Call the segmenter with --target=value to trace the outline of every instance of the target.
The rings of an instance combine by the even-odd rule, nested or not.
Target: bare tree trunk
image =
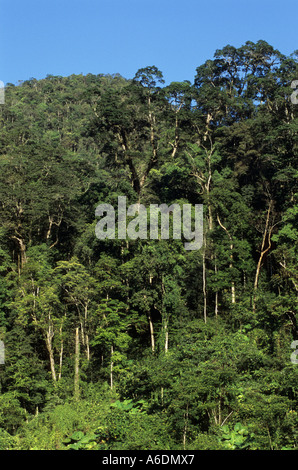
[[[212,178],[212,156],[214,152],[214,146],[210,135],[210,131],[209,124],[212,119],[212,115],[208,114],[206,121],[206,130],[203,138],[204,142],[208,140],[210,144],[210,150],[204,145],[202,145],[206,155],[206,175],[204,171],[197,168],[192,155],[188,154],[193,162],[193,170],[192,175],[197,179],[198,183],[201,188],[202,193],[206,195],[208,214],[208,230],[211,231],[213,230],[213,218],[212,207],[210,197]],[[202,253],[203,259],[203,289],[204,307],[203,306],[204,315],[203,313],[205,324],[207,321],[207,299],[206,276],[206,232],[202,235],[204,236]],[[211,253],[211,260],[214,254]]]
[[[88,361],[90,361],[90,348],[89,341],[89,337],[86,333],[86,356]]]
[[[261,267],[264,255],[270,250],[271,246],[271,237],[273,229],[274,228],[276,224],[271,226],[269,229],[269,227],[271,208],[272,210],[272,201],[270,201],[269,204],[267,213],[266,220],[261,247],[260,254],[256,270],[254,285],[253,300],[253,312],[257,311],[256,310],[256,304],[258,284]],[[265,246],[266,240],[268,240],[268,244],[266,249]]]
[[[152,318],[150,311],[148,313],[148,317],[150,334],[151,348],[152,352],[156,351],[155,350],[155,345],[154,332],[154,328]],[[149,278],[149,282],[152,286],[153,277],[150,273]],[[146,296],[143,297],[146,298]]]
[[[163,305],[163,300],[166,294],[165,288],[163,280],[163,276],[162,278],[161,284],[162,294],[162,305],[161,309],[162,321],[162,326],[164,334],[165,339],[165,343],[164,347],[165,349],[165,353],[169,352],[168,351],[168,321],[167,316],[164,312]]]
[[[63,219],[63,212],[61,207],[59,203],[58,214],[57,213],[56,216],[48,214],[48,218],[49,222],[48,229],[46,235],[46,241],[47,243],[50,239],[52,235],[53,228],[54,226],[57,228],[56,239],[51,245],[50,248],[52,248],[59,242],[58,233],[60,227]]]
[[[75,365],[74,384],[74,396],[77,401],[79,398],[80,393],[79,386],[79,368],[80,354],[79,335],[79,329],[78,326],[75,330]]]
[[[110,387],[112,391],[113,389],[113,352],[114,354],[113,344],[111,347],[111,354],[110,371]]]
[[[215,295],[215,317],[217,317],[218,313],[218,290],[216,290]],[[215,263],[214,268],[215,274],[216,276],[218,271],[217,266],[216,260],[215,258]]]
[[[217,219],[220,226],[226,233],[228,236],[230,240],[230,262],[229,266],[231,270],[233,267],[233,250],[234,248],[233,239],[231,235],[227,229],[221,222],[219,217],[217,214]],[[234,281],[231,281],[231,300],[232,304],[235,304],[236,300],[235,288],[235,284]]]
[[[55,364],[53,351],[52,346],[52,339],[54,335],[51,324],[50,326],[49,324],[48,330],[46,334],[46,345],[48,350],[50,363],[51,372],[53,381],[56,382],[56,377]]]
[[[151,347],[152,352],[156,351],[155,350],[155,344],[154,333],[154,329],[151,314],[149,311],[148,317],[150,333]]]
[[[164,323],[165,340],[165,353],[169,352],[168,351],[168,343],[169,339],[168,334],[168,327],[167,320],[165,320]]]
[[[26,246],[22,237],[20,236],[15,236],[15,235],[11,237],[16,240],[18,243],[19,250],[18,255],[18,272],[20,276],[21,271],[27,260],[26,255]]]
[[[85,341],[86,351],[86,355],[88,362],[90,359],[90,353],[89,338],[88,333],[85,332]],[[85,304],[84,307],[84,317],[85,327],[87,324],[88,308],[88,304]]]
[[[203,251],[202,249],[203,264],[202,266],[203,270],[202,274],[203,278],[203,287],[202,285],[203,291],[203,303],[204,301],[203,311],[204,321],[206,324],[207,320],[207,299],[206,280],[206,234],[204,234]]]
[[[49,225],[46,236],[46,240],[48,240],[50,237],[53,224],[53,217],[49,215],[48,217],[49,221]]]
[[[62,370],[63,352],[63,342],[62,329],[62,325],[60,328],[60,338],[61,336],[60,345],[61,343],[60,349],[59,366],[59,371],[58,380],[60,380],[62,375]]]
[[[154,157],[150,159],[155,162],[157,158],[157,149],[155,143],[155,132],[154,128],[155,122],[155,117],[151,111],[151,99],[149,95],[148,100],[148,115],[150,126],[150,141],[152,148],[153,156]]]
[[[184,421],[183,438],[183,447],[184,451],[186,447],[186,439],[188,427],[188,414],[189,416],[188,409],[188,405],[187,403],[186,412],[184,414]]]
[[[171,155],[172,158],[174,158],[176,153],[178,149],[179,141],[178,124],[178,112],[180,111],[181,107],[181,105],[177,111],[176,110],[175,123],[175,135],[174,144],[171,144],[171,145],[173,148]]]

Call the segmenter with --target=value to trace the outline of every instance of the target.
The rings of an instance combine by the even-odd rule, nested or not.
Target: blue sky
[[[288,56],[298,48],[297,32],[298,26],[298,0],[292,0],[146,0],[0,0],[0,29],[1,49],[0,80],[17,84],[19,80],[26,80],[32,77],[39,79],[49,74],[67,76],[73,74],[119,73],[126,78],[132,78],[139,68],[154,65],[162,71],[166,82],[188,80],[193,81],[197,66],[212,58],[216,49],[220,49],[228,44],[239,47],[249,40],[255,42],[261,38]]]

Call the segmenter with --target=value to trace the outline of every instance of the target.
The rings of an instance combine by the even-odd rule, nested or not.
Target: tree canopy
[[[0,365],[0,449],[171,449],[297,449],[298,400],[297,393],[298,367],[293,358],[293,342],[298,341],[297,312],[298,269],[298,216],[297,193],[298,106],[292,98],[292,82],[298,79],[298,56],[285,56],[264,41],[248,42],[238,48],[227,45],[195,70],[194,81],[165,83],[162,72],[154,65],[139,69],[132,78],[100,74],[52,76],[24,81],[18,86],[6,85],[4,105],[0,105],[0,279],[0,339],[5,345],[5,363]],[[199,250],[186,251],[182,239],[97,238],[95,210],[100,203],[117,207],[118,196],[126,196],[129,204],[203,205],[203,244]]]

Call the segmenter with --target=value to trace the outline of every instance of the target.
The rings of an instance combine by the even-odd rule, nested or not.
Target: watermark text
[[[182,209],[179,204],[173,204],[169,206],[166,204],[150,204],[149,211],[144,205],[139,203],[126,206],[126,196],[118,196],[118,220],[116,225],[116,212],[114,208],[111,204],[100,204],[95,211],[95,216],[101,218],[96,225],[95,232],[98,239],[126,239],[127,237],[134,240],[138,239],[156,239],[169,240],[170,238],[177,239],[183,239],[187,240],[184,244],[185,250],[196,250],[201,248],[203,243],[203,204],[195,204],[194,208],[191,204],[182,204]],[[170,225],[170,214],[172,214],[172,222]],[[128,221],[132,216],[136,216],[132,220]]]

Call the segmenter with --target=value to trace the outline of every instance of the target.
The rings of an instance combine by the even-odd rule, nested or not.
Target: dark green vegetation
[[[165,87],[161,73],[155,66],[139,70],[133,79],[104,75],[49,76],[41,80],[30,79],[17,86],[7,85],[4,105],[0,106],[0,200],[1,204],[0,253],[0,338],[5,344],[5,364],[0,366],[0,449],[297,449],[298,365],[291,361],[291,343],[298,338],[297,321],[298,255],[297,155],[298,107],[290,101],[292,80],[298,79],[297,55],[286,57],[261,40],[237,49],[228,45],[196,70],[194,82],[174,82]],[[129,203],[204,204],[204,245],[199,251],[185,251],[183,240],[98,240],[95,235],[95,208],[103,202],[117,206],[117,196],[126,195]]]

